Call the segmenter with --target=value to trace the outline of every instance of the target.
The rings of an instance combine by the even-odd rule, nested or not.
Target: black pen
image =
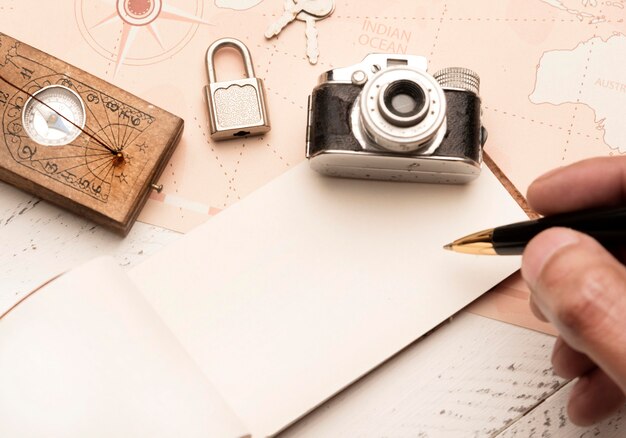
[[[533,220],[521,222],[486,230],[469,235],[444,246],[445,249],[461,253],[491,255],[520,255],[529,241],[535,236],[546,229],[554,227],[567,227],[585,233],[599,241],[604,247],[609,247],[621,242],[626,243],[626,207],[588,210],[548,216]]]

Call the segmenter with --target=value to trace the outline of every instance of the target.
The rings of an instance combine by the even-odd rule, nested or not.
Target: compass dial
[[[34,141],[45,146],[62,146],[72,143],[80,134],[85,125],[86,113],[84,103],[77,93],[67,87],[59,85],[52,85],[43,88],[35,93],[27,100],[22,113],[22,124],[29,137]]]

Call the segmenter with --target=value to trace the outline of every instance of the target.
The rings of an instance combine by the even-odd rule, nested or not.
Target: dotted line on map
[[[599,137],[595,137],[587,133],[579,132],[575,132],[572,130],[573,124],[568,128],[567,128],[532,118],[502,110],[495,108],[484,106],[484,111],[490,111],[515,118],[525,121],[555,129],[563,131],[567,131],[572,134],[590,139],[597,140],[603,140]]]
[[[273,50],[269,47],[256,44],[257,48],[264,48],[269,51],[270,56],[266,66],[265,72],[266,76],[270,74],[270,68],[275,55],[282,53],[276,49],[276,45],[273,45]],[[236,189],[234,189],[235,179],[234,175],[237,174],[243,153],[247,145],[243,144],[243,147],[239,154],[240,159],[237,160],[233,173],[233,177],[229,181],[229,189],[236,193]],[[304,110],[303,106],[298,104],[292,100],[291,101],[284,96],[272,90],[268,87],[264,87],[266,92],[271,92],[278,97],[281,98],[292,105]],[[271,149],[274,155],[288,167],[291,166],[290,165],[279,152],[268,143],[266,143],[266,146]],[[283,55],[289,56],[291,55],[283,51]],[[236,199],[242,199],[238,194]],[[260,137],[261,142],[265,137]],[[305,57],[303,60],[307,60]],[[294,55],[294,57],[298,57]]]
[[[269,71],[273,60],[273,58],[276,52],[275,51],[271,51],[270,54],[269,60],[268,60],[265,72],[266,75],[269,75]]]
[[[273,50],[270,48],[265,46],[257,45],[258,49],[263,48],[270,50],[270,60],[268,63],[268,67],[266,70],[266,74],[269,74],[269,65],[271,64],[273,57],[277,54],[282,54],[283,56],[292,57],[299,60],[307,62],[309,60],[305,57],[298,57],[297,55],[282,51],[277,49],[276,45],[273,45]],[[303,111],[305,111],[305,107],[290,99],[286,96],[276,91],[269,87],[265,87],[266,92],[270,93],[274,95],[278,98],[298,108]],[[286,161],[282,155],[270,144],[266,143],[267,148],[271,149],[274,155],[282,162],[288,167],[290,167],[290,163]]]
[[[294,101],[290,99],[286,96],[280,93],[273,90],[272,88],[266,87],[266,92],[268,92],[280,99],[298,108],[303,111],[307,111],[306,110],[305,106]],[[290,167],[290,163],[286,160],[284,158],[273,146],[267,143],[267,147],[272,148],[272,151],[276,157],[280,159],[287,167]]]
[[[121,29],[115,42],[115,44],[113,48],[112,53],[116,53],[118,48],[118,46],[121,40],[121,36],[123,31],[123,29]],[[109,72],[109,70],[112,66],[113,60],[109,59],[105,72],[105,76],[108,76]]]
[[[178,183],[177,182],[176,178],[176,174],[173,169],[173,163],[170,161],[168,164],[169,171],[171,171],[171,175],[173,178],[172,183],[174,187],[174,193],[179,193]],[[168,188],[168,193],[169,191],[169,186]]]
[[[308,62],[308,58],[299,56],[294,54],[279,50],[274,44],[272,47],[257,45],[257,48],[261,49],[262,48],[270,51],[270,60],[268,64],[268,69],[266,70],[266,74],[269,74],[269,64],[271,64],[273,57],[277,54],[282,55],[288,57],[292,57],[300,61]],[[278,98],[298,108],[303,111],[307,110],[303,105],[298,103],[284,95],[276,91],[271,88],[266,86],[265,91],[272,94]],[[290,163],[286,161],[282,155],[273,146],[266,142],[267,147],[272,149],[273,154],[288,167],[290,166]],[[322,62],[318,64],[324,65]]]
[[[270,64],[275,54],[282,55],[288,57],[292,57],[297,60],[301,61],[308,62],[308,58],[279,50],[274,44],[272,47],[257,45],[257,49],[264,49],[270,52]],[[307,111],[304,105],[293,100],[281,93],[276,91],[270,87],[266,86],[265,91],[269,93],[303,111]],[[276,157],[282,161],[287,167],[290,167],[290,163],[278,152],[276,148],[267,143],[267,147],[272,149],[272,151]],[[325,65],[329,68],[334,68],[330,65],[319,62],[318,65]],[[269,74],[269,64],[267,69],[265,74]]]
[[[266,143],[267,148],[271,149],[274,155],[281,161],[285,164],[286,167],[290,167],[290,163],[285,160],[283,156],[279,153],[278,152],[273,146],[268,143]]]
[[[448,4],[444,3],[442,13],[434,36],[433,43],[430,54],[430,58],[432,58],[434,54],[437,45],[439,41],[439,37],[442,25],[444,21],[445,17],[446,14],[448,10],[447,5]]]
[[[299,104],[293,100],[291,100],[286,96],[280,93],[273,90],[272,88],[266,87],[266,92],[270,92],[274,95],[283,100],[289,103],[294,106],[295,106],[302,110],[306,110],[305,109],[304,105],[300,104]]]
[[[591,59],[591,56],[593,52],[594,41],[591,40],[581,80],[577,98],[576,103],[580,104],[583,91],[588,75],[588,72]],[[574,129],[578,114],[578,106],[574,106],[574,110],[572,114],[571,124],[570,125],[563,150],[562,161],[566,161],[566,156],[570,147],[571,139]],[[595,27],[594,38],[597,36],[597,32],[599,28],[599,23],[596,23]],[[602,16],[602,10],[599,10],[599,15]]]
[[[566,19],[564,18],[511,18],[489,17],[447,17],[442,20],[446,22],[462,21],[473,22],[503,22],[554,23],[578,23],[588,25],[590,21],[573,18]],[[345,15],[333,15],[332,17],[336,19],[344,19],[349,20],[356,19],[379,20],[392,20],[415,21],[441,21],[442,17],[419,17],[397,16],[367,16]],[[616,20],[604,19],[602,23],[621,23],[621,20]],[[281,14],[262,14],[267,18],[278,18]]]
[[[229,175],[226,169],[223,164],[220,160],[218,155],[212,143],[208,138],[206,134],[207,130],[202,125],[199,121],[197,117],[194,117],[194,121],[198,124],[198,129],[202,132],[202,136],[203,136],[206,143],[209,147],[214,156],[217,163],[227,179],[230,183]],[[223,205],[225,208],[229,204],[225,201]],[[227,192],[226,199],[228,199],[230,195]]]
[[[573,23],[590,24],[585,20],[581,20],[573,18],[568,19],[562,18],[510,18],[488,17],[448,17],[442,20],[448,22],[464,22],[462,21],[471,22],[515,22],[542,23]],[[374,16],[370,17],[366,16],[339,16],[339,15],[334,18],[341,19],[363,19],[386,20],[423,21],[439,21],[441,18],[433,17],[405,17],[383,16]],[[610,20],[606,20],[605,23],[610,23]]]
[[[14,1],[12,0],[6,0],[4,5],[0,6],[0,11],[13,11],[14,9]],[[9,3],[9,5],[5,4],[8,3]]]
[[[299,55],[281,50],[275,45],[270,46],[257,44],[256,46],[259,50],[263,49],[267,51],[273,52],[273,54],[279,54],[287,57],[291,57],[297,60],[302,61],[309,62],[306,55]],[[321,66],[329,70],[335,67],[331,64],[320,61],[315,65]],[[305,50],[306,39],[303,43],[303,50]]]
[[[577,117],[578,107],[574,105],[574,108],[570,125],[563,149],[562,161],[564,162],[566,160],[566,156],[570,146],[570,143],[571,137],[573,133],[575,122]],[[577,103],[579,103],[581,99],[577,99]]]
[[[237,189],[235,187],[235,180],[237,175],[238,177],[238,172],[241,161],[246,148],[246,143],[242,143],[241,148],[239,152],[239,157],[236,162],[233,170],[232,177],[228,181],[229,186],[228,189],[229,191],[233,192],[234,196],[236,196],[237,200],[241,200],[241,196],[237,193]],[[227,193],[227,200],[229,196]]]

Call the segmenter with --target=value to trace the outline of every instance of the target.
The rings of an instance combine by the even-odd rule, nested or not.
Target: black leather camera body
[[[427,60],[420,56],[380,55],[370,55],[361,63],[351,67],[332,70],[324,74],[310,96],[306,152],[312,168],[326,175],[357,178],[451,184],[468,183],[480,174],[486,131],[481,124],[481,100],[479,96],[479,78],[473,71],[463,68],[443,69],[432,76],[426,72]]]

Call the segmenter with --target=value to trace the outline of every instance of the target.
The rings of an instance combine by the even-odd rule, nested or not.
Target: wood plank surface
[[[487,437],[496,435],[518,420],[559,389],[566,383],[552,373],[549,359],[554,337],[463,312],[424,339],[415,343],[391,360],[322,406],[281,435],[287,437],[357,436],[364,437]]]
[[[578,427],[571,423],[567,417],[566,408],[568,395],[575,383],[571,382],[562,389],[554,394],[510,427],[497,436],[497,438],[528,438],[532,437],[551,438],[565,437],[572,438],[590,438],[594,437],[609,438],[621,438],[626,436],[626,407],[622,408],[614,415],[602,422],[590,427]]]
[[[119,235],[65,210],[59,208],[4,183],[0,183],[0,315],[26,294],[54,276],[100,255],[110,255],[115,257],[121,266],[132,266],[180,236],[178,233],[138,222],[125,239]]]

